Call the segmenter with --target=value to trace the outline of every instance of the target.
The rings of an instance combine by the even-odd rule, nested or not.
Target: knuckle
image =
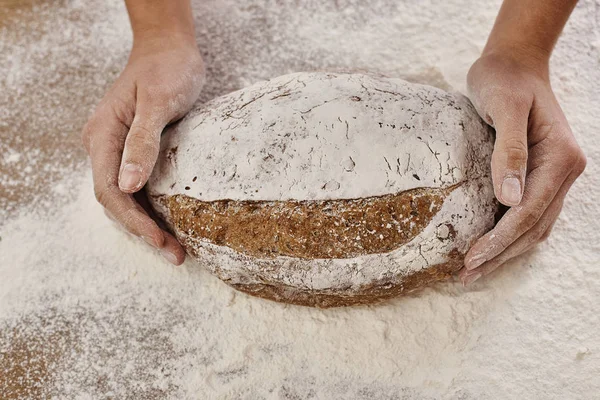
[[[556,127],[551,128],[553,137],[552,138],[551,145],[560,151],[560,154],[564,155],[567,159],[571,160],[581,152],[580,148],[572,133],[568,127],[560,126],[559,123],[555,123]]]
[[[127,102],[120,97],[116,95],[109,103],[110,109],[117,120],[123,125],[127,127],[131,126],[134,116],[134,108]]]
[[[506,249],[512,242],[505,233],[499,232],[495,234],[494,239],[494,240],[499,248]]]
[[[572,168],[572,171],[579,175],[584,171],[587,165],[587,159],[581,148],[576,141],[572,134],[568,132],[561,135],[559,139],[555,142],[555,147],[559,149],[561,155],[560,158],[562,164],[566,167]]]
[[[520,165],[527,162],[528,154],[528,150],[527,145],[524,140],[512,134],[503,141],[502,148],[506,154],[509,163],[516,163]]]
[[[547,232],[548,225],[545,223],[538,223],[538,226],[534,227],[533,230],[532,235],[534,239],[534,240],[531,241],[535,243],[540,243],[544,241],[545,241],[546,237],[544,237],[546,232]]]
[[[575,139],[571,137],[562,144],[563,148],[564,151],[571,160],[573,160],[579,157],[580,153],[582,152],[579,146],[575,140]]]
[[[109,182],[99,182],[94,184],[94,194],[97,201],[99,203],[104,207],[110,210],[110,199],[114,191],[114,185]]]
[[[577,160],[574,165],[574,169],[577,176],[581,175],[585,170],[587,165],[587,158],[584,153],[580,150],[578,155]]]
[[[558,120],[554,120],[549,126],[548,131],[558,142],[562,146],[569,151],[575,150],[578,146],[574,138],[570,127],[566,124]]]
[[[90,117],[83,127],[80,133],[80,138],[83,145],[89,152],[94,130],[98,123],[99,118],[96,112],[95,114]]]
[[[539,236],[538,243],[542,243],[546,241],[547,241],[550,236],[551,232],[551,228],[549,228]]]
[[[128,137],[129,144],[133,143],[137,147],[141,147],[146,150],[147,149],[153,150],[158,149],[159,139],[157,133],[146,126],[142,124],[137,124],[132,129]]]
[[[539,220],[543,212],[543,207],[540,205],[536,205],[529,208],[526,212],[525,210],[519,226],[521,232],[525,231],[532,228]]]
[[[100,204],[104,207],[107,208],[107,191],[105,187],[100,185],[95,184],[97,185],[94,185],[94,194],[97,201]]]

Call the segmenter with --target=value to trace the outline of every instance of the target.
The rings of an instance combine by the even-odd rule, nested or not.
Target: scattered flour
[[[283,305],[239,294],[190,261],[180,268],[171,267],[143,243],[114,228],[95,203],[77,133],[87,113],[125,62],[130,39],[122,1],[92,3],[77,0],[42,3],[14,15],[0,29],[0,108],[0,302],[0,398],[291,399],[489,399],[498,398],[591,399],[600,392],[600,317],[596,306],[600,301],[600,233],[599,216],[600,181],[597,107],[600,91],[598,0],[580,1],[551,62],[553,85],[575,133],[589,158],[588,169],[572,189],[550,240],[464,291],[458,283],[443,284],[380,306],[322,310]],[[194,1],[198,36],[208,65],[209,79],[202,101],[260,80],[296,71],[325,68],[365,69],[464,91],[464,74],[483,46],[500,1],[475,2],[466,8],[463,2],[355,1],[289,2],[215,0]]]
[[[40,208],[52,208],[69,200],[72,196],[56,197],[52,192],[51,186],[76,170],[83,171],[89,169],[78,133],[97,102],[125,64],[131,42],[131,34],[124,6],[118,1],[98,3],[92,7],[85,1],[6,0],[1,7],[0,22],[0,227],[5,219],[16,214],[24,205],[33,204]],[[66,180],[65,185],[74,188]]]

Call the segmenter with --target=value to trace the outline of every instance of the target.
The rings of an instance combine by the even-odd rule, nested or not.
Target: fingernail
[[[122,190],[132,190],[137,189],[140,184],[141,180],[141,167],[135,164],[127,163],[123,168],[120,177],[119,181],[119,185]]]
[[[151,246],[153,247],[157,247],[157,245],[155,241],[149,237],[145,236],[141,236],[142,239]]]
[[[176,265],[178,265],[178,261],[176,256],[172,253],[164,249],[161,249],[160,251],[162,256],[168,261],[173,264]]]
[[[501,191],[502,195],[502,200],[506,203],[510,205],[518,205],[521,200],[521,187],[520,183],[518,179],[514,177],[508,177],[503,182]]]
[[[467,286],[470,285],[480,278],[482,275],[483,274],[479,272],[474,274],[466,276],[463,281],[463,286]]]
[[[467,270],[471,270],[475,269],[481,265],[486,261],[486,255],[484,254],[477,254],[473,256],[467,261],[465,266]]]

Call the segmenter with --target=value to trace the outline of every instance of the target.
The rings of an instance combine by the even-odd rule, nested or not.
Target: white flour
[[[10,378],[19,375],[32,397],[78,398],[367,399],[492,399],[496,398],[591,399],[600,392],[600,318],[597,305],[600,301],[600,227],[599,216],[600,181],[597,107],[600,91],[598,0],[581,1],[559,42],[552,65],[553,84],[567,116],[589,160],[587,170],[571,190],[550,241],[464,291],[458,283],[443,284],[381,306],[325,310],[287,306],[239,294],[189,261],[181,268],[171,267],[142,243],[113,228],[94,201],[89,172],[68,172],[62,152],[40,153],[37,141],[20,145],[9,121],[39,121],[28,128],[43,132],[70,128],[59,120],[88,111],[47,98],[31,104],[25,94],[50,93],[55,84],[74,91],[87,86],[93,89],[82,107],[89,107],[124,61],[129,41],[123,5],[117,0],[92,6],[76,1],[36,10],[43,16],[41,39],[25,46],[7,30],[0,31],[3,58],[12,49],[13,63],[0,63],[0,70],[9,77],[1,84],[0,196],[8,183],[16,191],[20,176],[46,177],[36,188],[66,205],[50,207],[48,201],[30,205],[0,225],[0,398],[13,398]],[[295,2],[246,1],[196,1],[197,29],[209,70],[204,100],[260,80],[300,70],[341,67],[370,69],[391,75],[464,90],[464,75],[483,45],[500,2],[405,2],[395,0],[308,2],[298,10]],[[52,80],[50,71],[64,68],[67,59],[73,71],[93,68],[92,74]],[[74,127],[57,137],[66,142],[77,132]],[[24,102],[11,102],[6,98],[20,92]]]

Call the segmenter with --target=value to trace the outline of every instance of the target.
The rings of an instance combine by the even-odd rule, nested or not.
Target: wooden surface
[[[0,108],[3,112],[0,127],[0,155],[6,155],[16,151],[18,155],[18,160],[0,156],[0,176],[12,178],[0,180],[0,227],[4,218],[15,214],[18,209],[39,201],[48,206],[61,202],[60,196],[52,195],[50,188],[70,170],[83,168],[87,156],[81,145],[79,133],[88,115],[109,83],[118,73],[120,66],[111,67],[99,81],[100,86],[92,85],[99,70],[75,62],[67,57],[57,58],[53,48],[36,45],[46,39],[50,29],[62,29],[43,20],[54,10],[60,10],[66,1],[12,0],[0,0],[0,63],[3,76],[13,76],[18,78],[27,74],[17,92],[8,80],[0,79]],[[81,17],[76,13],[68,16],[75,21]],[[85,35],[85,32],[73,32],[77,35]],[[68,54],[66,49],[60,53]]]

